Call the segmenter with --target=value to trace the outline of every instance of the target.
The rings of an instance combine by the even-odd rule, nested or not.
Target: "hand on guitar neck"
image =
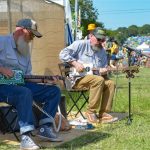
[[[102,75],[107,75],[108,71],[108,70],[107,66],[106,68],[100,68],[99,70],[99,74]]]

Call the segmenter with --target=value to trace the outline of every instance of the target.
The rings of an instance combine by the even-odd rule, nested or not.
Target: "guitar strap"
[[[58,107],[59,121],[58,127],[56,127],[55,121],[53,117],[49,114],[41,107],[36,103],[33,101],[33,106],[35,106],[38,110],[44,114],[49,118],[50,118],[51,122],[52,121],[54,129],[56,132],[59,132],[61,125],[62,116],[61,113],[59,106]]]

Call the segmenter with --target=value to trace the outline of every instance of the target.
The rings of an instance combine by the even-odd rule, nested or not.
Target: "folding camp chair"
[[[14,106],[8,104],[4,102],[0,102],[0,129],[1,133],[5,134],[6,133],[13,133],[15,137],[19,142],[20,140],[17,135],[17,134],[15,133],[19,131],[18,116],[17,111]],[[39,116],[37,116],[41,114],[37,113],[39,111],[41,113],[42,104],[40,105],[38,105],[37,111],[35,111],[35,107],[36,103],[34,101],[33,107],[34,119],[34,124],[37,128],[38,126],[38,124]]]
[[[4,134],[10,132],[8,133],[13,133],[15,137],[18,141],[20,141],[16,133],[16,129],[15,128],[17,124],[17,113],[16,109],[12,106],[6,103],[2,102],[0,102],[0,131]]]
[[[66,80],[69,75],[70,69],[71,66],[69,64],[65,63],[60,63],[58,64],[61,75],[64,79],[63,81],[65,89],[68,95],[70,100],[73,102],[72,106],[68,109],[67,114],[68,115],[70,114],[74,107],[75,109],[76,107],[77,111],[75,115],[75,117],[80,113],[83,118],[85,118],[82,112],[82,110],[86,103],[88,103],[88,89],[75,89],[69,88],[69,90],[67,84],[66,86],[65,78]],[[82,105],[81,102],[80,102],[80,106],[79,104],[79,101],[81,101],[82,101]],[[67,96],[66,97],[67,99]]]

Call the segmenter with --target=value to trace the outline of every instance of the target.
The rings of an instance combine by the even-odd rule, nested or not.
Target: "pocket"
[[[15,63],[15,65],[19,63],[18,62],[16,55],[15,55],[12,53],[6,53],[6,57],[7,63],[8,64],[14,65]]]

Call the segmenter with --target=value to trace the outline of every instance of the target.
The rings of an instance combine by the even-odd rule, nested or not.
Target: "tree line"
[[[115,37],[116,40],[121,44],[123,44],[125,40],[129,37],[134,36],[150,36],[150,25],[148,24],[146,24],[140,27],[136,26],[137,25],[132,25],[127,28],[128,27],[120,27],[116,30],[112,31],[110,30],[107,31],[109,36],[111,36]]]
[[[85,36],[88,34],[87,27],[89,23],[95,23],[97,27],[98,26],[101,27],[105,29],[105,27],[104,23],[97,21],[99,13],[97,9],[93,7],[93,1],[91,0],[78,0],[78,7],[80,8],[81,14],[81,26],[79,27],[82,31],[84,37]],[[150,36],[150,25],[148,24],[146,24],[140,27],[135,25],[132,25],[128,27],[119,27],[118,29],[114,30],[107,30],[106,28],[106,32],[109,37],[113,37],[119,42],[117,43],[123,44],[125,40],[129,37],[134,36]],[[71,7],[72,13],[73,14],[74,14],[75,2],[75,0],[70,0]],[[73,19],[74,17],[74,15],[73,15]]]

